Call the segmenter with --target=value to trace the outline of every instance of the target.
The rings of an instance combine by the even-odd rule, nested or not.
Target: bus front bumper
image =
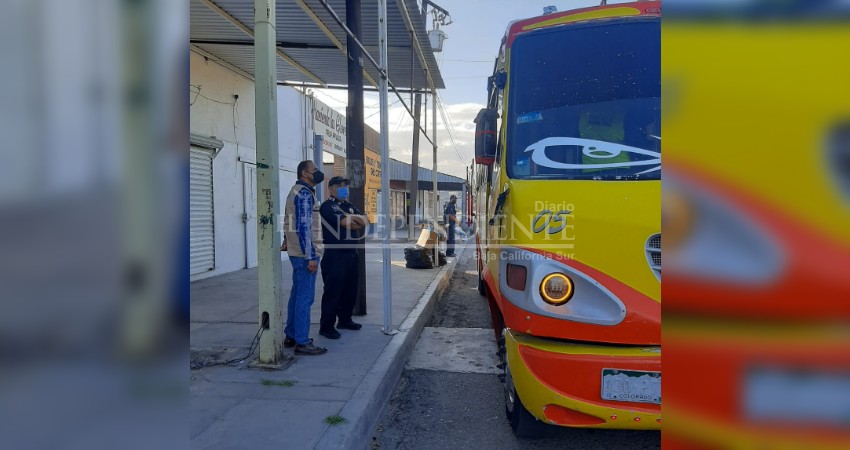
[[[572,343],[542,339],[507,329],[505,336],[505,344],[511,378],[522,403],[531,414],[545,423],[570,427],[656,430],[661,428],[660,384],[661,354],[659,346],[633,347]]]

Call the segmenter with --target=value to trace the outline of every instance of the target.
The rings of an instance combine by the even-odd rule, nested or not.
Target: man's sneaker
[[[334,329],[335,330],[320,331],[319,334],[329,339],[338,339],[342,336],[341,335],[338,331]]]
[[[291,348],[296,346],[296,342],[295,339],[288,336],[286,336],[284,340],[284,347],[287,348]],[[313,340],[311,337],[309,340],[310,344],[311,342],[312,344]]]
[[[326,353],[327,349],[322,347],[316,346],[311,342],[305,345],[301,345],[299,344],[295,346],[295,351],[294,351],[296,355],[320,355]]]
[[[339,329],[356,330],[360,330],[362,327],[362,325],[353,321],[345,324],[338,324],[337,327]]]

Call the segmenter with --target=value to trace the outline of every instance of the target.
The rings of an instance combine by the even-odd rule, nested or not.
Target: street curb
[[[446,288],[460,256],[466,249],[465,245],[458,249],[457,257],[452,259],[441,269],[436,278],[432,281],[415,306],[399,327],[398,333],[394,335],[354,393],[351,399],[344,406],[338,415],[350,420],[343,424],[328,428],[314,448],[320,450],[354,449],[361,450],[366,448],[384,408],[394,390],[403,370],[405,363],[425,325],[432,315],[436,302],[442,295]]]

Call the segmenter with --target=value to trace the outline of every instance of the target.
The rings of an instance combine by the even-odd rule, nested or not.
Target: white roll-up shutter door
[[[213,177],[212,166],[214,151],[192,146],[190,150],[190,275],[206,272],[215,269],[215,241],[213,195]]]

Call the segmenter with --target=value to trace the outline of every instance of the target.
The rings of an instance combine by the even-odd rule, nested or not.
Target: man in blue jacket
[[[285,235],[283,249],[287,251],[293,268],[293,282],[288,305],[284,345],[288,348],[295,347],[295,353],[301,355],[320,355],[327,352],[326,348],[315,346],[309,336],[310,320],[310,309],[314,301],[316,276],[323,250],[320,229],[319,207],[316,200],[314,187],[323,181],[324,175],[311,160],[300,162],[297,168],[298,180],[289,193],[285,205],[284,228]]]

